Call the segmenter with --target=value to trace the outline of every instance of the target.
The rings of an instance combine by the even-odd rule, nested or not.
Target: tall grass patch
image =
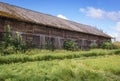
[[[100,58],[90,59],[83,60],[83,63],[87,65],[89,67],[87,68],[92,68],[98,70],[107,71],[120,76],[120,56],[118,55],[116,56],[115,54],[114,56],[104,57]]]
[[[74,51],[76,52],[72,51],[58,50],[51,52],[53,51],[45,50],[40,50],[37,49],[30,51],[30,53],[20,54],[15,54],[4,56],[1,55],[0,58],[0,64],[10,63],[25,62],[37,61],[50,60],[61,59],[59,60],[66,59],[80,58],[83,57],[91,57],[95,56],[93,57],[99,56],[114,55],[118,55],[120,54],[120,50],[119,49],[115,50],[107,50],[99,49],[95,49],[88,51]],[[37,54],[34,54],[35,53]]]
[[[39,61],[34,62],[18,63],[0,65],[0,80],[7,81],[119,81],[120,79],[112,74],[110,74],[109,75],[114,77],[108,77],[108,75],[109,74],[103,72],[104,73],[102,73],[98,71],[93,71],[89,69],[86,69],[81,63],[83,62],[79,62],[73,59],[71,60],[67,60],[68,59],[64,60],[60,60],[46,61],[37,62]]]

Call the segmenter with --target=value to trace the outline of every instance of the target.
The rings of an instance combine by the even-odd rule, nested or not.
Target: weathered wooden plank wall
[[[17,31],[21,33],[24,39],[24,40],[28,41],[32,40],[32,43],[36,44],[36,46],[37,44],[39,48],[45,48],[46,41],[50,40],[48,41],[50,42],[54,42],[55,49],[56,48],[61,48],[63,47],[63,43],[64,41],[70,39],[68,40],[73,40],[77,42],[80,48],[83,48],[81,49],[89,47],[89,45],[93,42],[95,42],[99,44],[107,40],[111,40],[108,38],[104,37],[95,35],[91,35],[89,34],[83,33],[72,31],[65,30],[61,29],[58,29],[53,27],[45,26],[38,24],[28,22],[24,22],[8,18],[2,17],[0,17],[0,31],[3,31],[4,26],[9,25],[11,26],[13,31]],[[53,41],[52,39],[53,37]]]

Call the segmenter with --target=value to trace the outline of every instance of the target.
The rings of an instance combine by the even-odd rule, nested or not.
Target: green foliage
[[[120,64],[120,56],[108,56],[110,57],[105,57],[93,59],[85,59],[83,62],[83,63],[92,68],[95,70],[101,70],[110,72],[116,75],[120,75],[120,66],[119,68]]]
[[[120,49],[120,42],[113,42],[113,44],[116,49]]]
[[[90,48],[94,49],[92,48],[97,48],[98,46],[98,44],[96,43],[91,43],[90,46]]]
[[[118,55],[120,54],[120,50],[119,49],[115,50],[110,50],[96,49],[88,51],[73,51],[57,50],[53,51],[47,50],[43,50],[36,49],[32,50],[27,50],[26,53],[21,54],[21,53],[16,55],[16,54],[4,56],[0,56],[0,64],[7,64],[21,62],[25,62],[38,61],[49,60],[53,60],[60,59],[58,60],[67,59],[81,58],[94,57],[100,56],[113,55]]]
[[[22,36],[17,32],[16,31],[15,36],[13,39],[13,44],[15,48],[15,51],[18,52],[18,51],[25,52],[26,47],[25,49],[26,45],[24,40],[23,42]]]
[[[11,54],[15,53],[15,47],[13,46],[9,46],[5,48],[4,48],[2,52],[3,52],[4,56],[6,54]]]
[[[26,44],[25,41],[21,41],[23,42],[23,48],[25,46],[26,47],[25,50],[28,51],[26,50],[31,50],[37,48],[39,48],[38,45],[34,44],[32,41],[32,39],[28,39],[30,40],[26,40]]]
[[[63,45],[64,49],[74,51],[78,50],[78,46],[76,42],[69,40],[66,41],[65,40]]]
[[[46,50],[32,49],[34,50],[27,50],[26,53],[22,54],[15,54],[4,56],[0,56],[0,81],[120,81],[120,67],[119,69],[120,61],[119,63],[120,59],[119,53],[120,55],[120,49],[109,50],[101,49],[94,49],[87,51],[75,51],[57,50],[54,51]]]
[[[15,47],[13,45],[13,40],[10,26],[8,24],[4,29],[3,40],[1,42],[1,52],[4,54],[9,54],[12,53],[10,54],[14,53]]]
[[[51,42],[46,41],[45,45],[45,49],[53,51],[55,50],[55,47],[53,43]]]
[[[7,55],[5,54],[10,54],[17,53],[19,51],[20,52],[24,52],[25,50],[25,44],[23,40],[22,39],[21,35],[19,33],[15,33],[15,37],[12,36],[12,33],[11,28],[8,24],[4,29],[3,40],[2,40],[0,49],[2,54]]]
[[[108,57],[107,60],[105,56],[105,58],[103,57],[100,61],[100,58],[94,58],[89,60],[85,59],[73,59],[61,60],[45,61],[37,62],[39,61],[32,62],[28,62],[24,63],[20,62],[21,63],[16,63],[0,65],[0,80],[3,81],[120,81],[120,78],[118,73],[120,72],[120,68],[119,68],[118,64],[120,64],[119,59],[120,61],[120,57],[118,56],[113,56],[113,58],[112,57]],[[111,62],[108,62],[112,60],[111,59],[116,59]],[[116,72],[115,74],[113,70],[117,71],[117,75]],[[97,66],[100,69],[96,69]],[[86,64],[87,61],[89,65]],[[110,66],[113,64],[114,64],[114,66]],[[93,65],[94,63],[94,66],[90,66]],[[90,65],[89,63],[90,60]],[[103,67],[101,66],[104,65]],[[103,69],[105,68],[106,70]],[[107,61],[107,65],[106,63]]]
[[[111,49],[110,47],[110,50],[102,49],[94,49],[87,51],[76,51],[56,50],[54,51],[46,50],[32,49],[28,50],[24,53],[18,52],[22,54],[15,54],[4,56],[5,55],[0,55],[0,81],[120,81],[120,67],[119,69],[120,63],[120,49]],[[8,32],[4,34],[4,41],[2,41],[3,47],[2,46],[2,51],[6,52],[5,54],[11,53],[17,50],[23,50],[25,45],[25,44],[22,40],[21,36],[20,35],[16,33],[14,38],[13,39],[11,33],[8,34]],[[67,44],[69,48],[69,43],[67,43]],[[6,45],[7,47],[4,49],[3,49]],[[10,33],[9,27],[8,29],[6,29],[9,30]],[[107,44],[108,46],[110,45],[108,44]],[[74,43],[73,46],[74,48]],[[23,49],[22,47],[23,44]]]
[[[103,42],[101,46],[102,49],[114,49],[114,45],[110,42]]]

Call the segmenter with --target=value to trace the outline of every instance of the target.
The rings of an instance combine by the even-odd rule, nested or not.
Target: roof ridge
[[[17,18],[18,17],[23,16],[21,17],[26,19],[24,20],[30,21],[34,23],[45,24],[45,25],[54,26],[52,27],[56,26],[54,27],[64,29],[76,31],[84,33],[87,33],[95,35],[99,35],[107,37],[109,37],[108,35],[95,28],[92,26],[84,24],[70,20],[63,19],[56,16],[55,16],[48,14],[42,13],[34,10],[28,9],[14,5],[8,4],[9,3],[0,2],[2,4],[8,6],[6,7],[10,7],[11,8],[6,10],[6,12],[10,13],[8,12],[12,12],[8,10],[12,10],[13,12],[16,11]],[[85,29],[86,28],[88,27],[88,29],[93,28],[93,31],[93,32],[89,30]],[[26,13],[21,11],[20,13],[19,9],[24,10],[22,11],[26,11]],[[83,30],[80,30],[80,26],[82,29]],[[94,31],[98,31],[95,33]],[[16,9],[11,9],[14,8]],[[19,10],[14,10],[17,9]],[[14,13],[13,15],[15,15]],[[99,34],[95,34],[97,33]],[[4,11],[4,8],[3,9]],[[33,18],[34,17],[36,18]],[[46,22],[47,21],[49,22]],[[84,26],[86,27],[83,27]]]
[[[53,15],[44,13],[34,10],[29,9],[15,5],[10,4],[8,3],[0,2],[0,3],[11,6],[16,7],[18,8],[27,10],[33,12],[44,15],[50,16],[64,20],[65,20],[67,19],[63,19]],[[70,21],[72,20],[68,20],[66,21]]]

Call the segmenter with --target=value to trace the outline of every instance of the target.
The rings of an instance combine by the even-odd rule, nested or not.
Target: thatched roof
[[[90,34],[101,36],[111,38],[111,37],[99,30],[93,27],[86,25],[85,25],[71,21],[63,19],[53,16],[45,14],[30,10],[15,6],[0,2],[0,16],[9,17],[7,18],[12,18],[20,20],[34,23],[38,24],[42,24],[50,27],[53,27],[67,30],[79,32]]]

